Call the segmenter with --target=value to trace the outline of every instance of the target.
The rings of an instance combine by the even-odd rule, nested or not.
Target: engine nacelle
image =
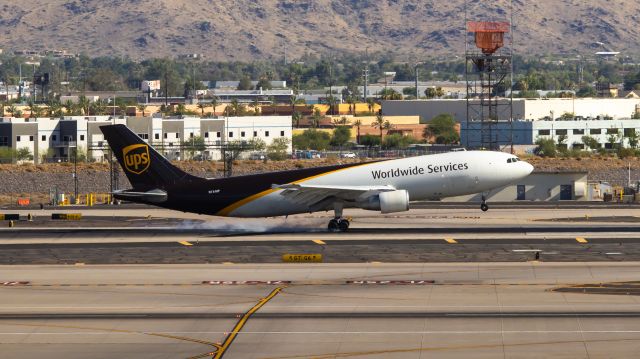
[[[382,192],[375,196],[371,196],[365,201],[357,203],[358,207],[367,210],[381,211],[382,214],[401,212],[408,211],[409,209],[409,193],[405,190],[395,190],[397,191]]]

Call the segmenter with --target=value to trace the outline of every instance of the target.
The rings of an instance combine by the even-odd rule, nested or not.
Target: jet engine
[[[395,191],[382,192],[376,195],[368,197],[363,201],[357,203],[357,206],[366,210],[379,211],[383,214],[409,211],[409,193],[405,190],[397,190]]]

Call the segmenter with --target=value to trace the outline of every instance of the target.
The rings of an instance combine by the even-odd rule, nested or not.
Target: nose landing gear
[[[486,197],[484,193],[482,196],[482,202],[480,206],[480,209],[484,212],[488,211],[489,207],[486,202]]]

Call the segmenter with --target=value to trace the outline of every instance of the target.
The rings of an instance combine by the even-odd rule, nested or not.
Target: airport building
[[[564,114],[570,113],[579,118],[592,119],[604,118],[621,119],[630,119],[636,112],[640,112],[640,99],[632,98],[615,98],[609,99],[587,98],[554,98],[550,99],[513,99],[513,119],[520,120],[534,121],[553,118],[558,119]],[[460,123],[465,123],[467,114],[467,100],[436,99],[432,100],[386,101],[382,101],[382,110],[384,115],[397,116],[406,116],[417,115],[421,117],[421,121],[427,122],[436,116],[443,113],[450,114]],[[498,117],[499,121],[508,121],[511,113],[499,112]],[[473,103],[480,100],[469,100]],[[471,117],[470,122],[475,121]]]
[[[185,146],[198,137],[203,137],[205,149],[201,155],[203,159],[217,160],[221,158],[220,146],[229,141],[250,141],[256,139],[263,140],[268,147],[275,138],[286,137],[291,144],[292,129],[290,116],[256,116],[215,118],[211,119],[191,118],[124,117],[95,116],[91,117],[76,116],[59,119],[45,118],[32,119],[16,118],[0,118],[0,146],[15,149],[27,149],[37,163],[51,161],[55,162],[72,160],[73,149],[77,147],[79,152],[86,152],[88,160],[103,161],[108,153],[104,150],[107,146],[99,126],[111,124],[125,124],[141,138],[150,143],[171,160],[185,159],[192,154],[185,150]],[[15,161],[15,159],[1,159],[5,161]],[[290,143],[288,151],[292,152]]]
[[[486,198],[488,202],[538,201],[602,201],[605,194],[610,194],[611,187],[588,182],[587,172],[535,172],[525,178],[514,184],[493,190],[489,194]],[[482,194],[478,194],[448,198],[443,201],[447,202],[481,202]]]

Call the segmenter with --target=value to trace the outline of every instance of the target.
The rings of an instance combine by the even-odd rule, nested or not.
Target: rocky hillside
[[[307,53],[327,53],[331,51],[385,51],[407,59],[429,55],[460,54],[464,49],[465,0],[438,1],[403,0],[188,0],[22,0],[4,1],[0,8],[0,46],[7,50],[32,49],[65,49],[71,52],[83,52],[90,55],[127,55],[133,58],[163,57],[197,52],[215,60],[245,60],[283,58],[285,41],[291,59]],[[615,50],[636,52],[640,43],[640,2],[619,0],[573,0],[535,1],[513,0],[516,31],[516,51],[523,53],[591,53],[595,51],[595,42],[603,42]],[[469,1],[469,19],[509,19],[509,0]]]

